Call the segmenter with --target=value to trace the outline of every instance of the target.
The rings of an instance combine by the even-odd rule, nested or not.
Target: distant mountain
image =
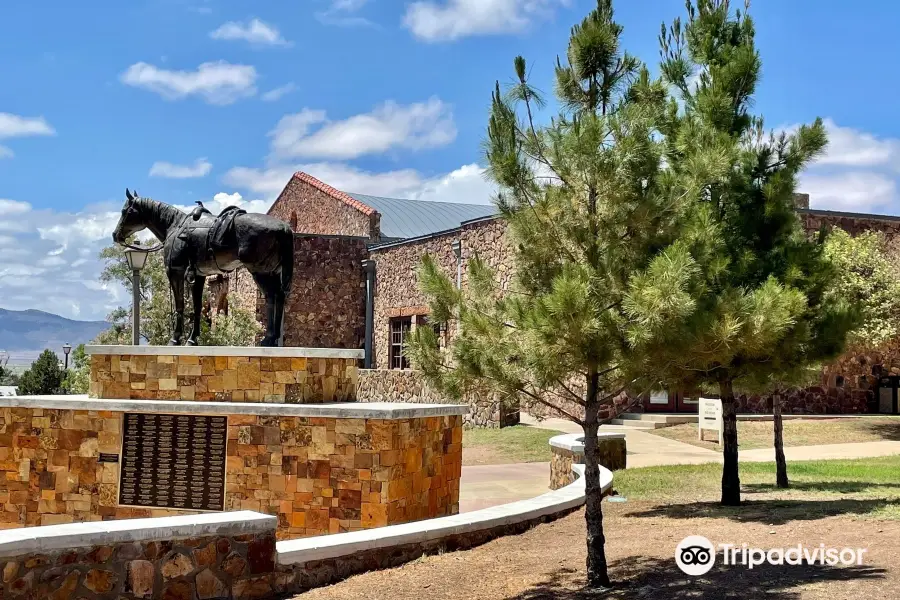
[[[78,321],[65,318],[54,314],[36,310],[13,311],[0,308],[0,350],[5,350],[15,357],[35,354],[48,348],[62,357],[62,346],[66,343],[76,346],[82,343],[89,343],[100,333],[108,328],[109,324],[104,321]]]

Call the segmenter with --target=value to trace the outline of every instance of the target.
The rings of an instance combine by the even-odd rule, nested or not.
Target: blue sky
[[[87,5],[53,0],[44,4],[6,2],[0,10],[0,301],[0,308],[37,308],[80,319],[103,318],[112,307],[128,302],[122,290],[98,284],[97,250],[107,243],[126,189],[182,206],[201,199],[214,209],[236,202],[252,210],[265,210],[294,170],[304,169],[344,191],[460,202],[489,203],[491,189],[480,173],[480,149],[494,80],[509,81],[513,56],[520,53],[530,60],[533,82],[549,93],[556,54],[564,52],[569,30],[594,4],[593,0],[285,0],[258,2],[227,0],[96,0]],[[893,109],[899,86],[893,59],[900,54],[900,38],[894,30],[900,8],[889,2],[860,2],[852,8],[832,0],[758,0],[752,5],[764,67],[756,105],[771,127],[788,127],[821,116],[828,120],[832,143],[828,154],[805,174],[800,189],[811,194],[813,207],[896,214],[900,208],[896,186],[900,165],[900,124]],[[618,1],[615,5],[627,48],[654,68],[658,60],[657,36],[661,22],[683,14],[683,0]]]

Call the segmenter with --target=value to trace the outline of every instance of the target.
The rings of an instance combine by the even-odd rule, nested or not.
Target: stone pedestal
[[[459,504],[464,406],[444,404],[355,403],[360,351],[296,348],[91,346],[91,396],[0,397],[0,401],[0,528],[131,518],[156,517],[211,511],[252,510],[276,516],[279,539],[351,531],[456,514]]]
[[[555,490],[566,486],[574,481],[574,475],[572,469],[572,464],[584,464],[584,436],[580,434],[563,434],[550,439],[551,453],[551,466],[550,489]],[[599,456],[599,464],[612,471],[626,468],[627,459],[626,438],[625,433],[615,432],[599,432],[598,436]]]
[[[363,357],[363,350],[304,348],[123,346],[87,346],[86,351],[91,357],[91,380],[89,394],[92,398],[237,402],[297,403],[342,402],[355,401],[357,397],[358,363]]]
[[[462,452],[462,406],[365,403],[303,405],[94,399],[83,396],[0,397],[0,450],[7,458],[0,462],[0,528],[116,519],[167,516],[199,512],[163,506],[121,505],[120,487],[127,448],[123,448],[123,433],[133,415],[189,416],[208,415],[227,418],[227,442],[225,446],[224,510],[254,510],[278,517],[279,539],[358,530],[458,513]],[[188,437],[185,445],[196,446],[196,441]]]

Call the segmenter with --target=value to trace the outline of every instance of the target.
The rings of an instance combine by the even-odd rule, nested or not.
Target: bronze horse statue
[[[194,317],[186,345],[197,345],[200,331],[202,292],[207,277],[231,272],[242,266],[247,269],[266,298],[266,330],[260,346],[283,346],[283,322],[285,298],[291,287],[293,271],[293,232],[286,223],[268,215],[251,213],[229,206],[217,217],[200,205],[188,214],[173,206],[147,198],[142,198],[126,189],[126,200],[113,235],[113,241],[124,246],[131,235],[148,228],[161,243],[163,259],[174,300],[174,328],[169,345],[181,345],[184,332],[185,280],[192,285]]]

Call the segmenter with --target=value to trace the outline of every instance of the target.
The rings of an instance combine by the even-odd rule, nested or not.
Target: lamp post
[[[140,345],[140,271],[144,268],[148,254],[148,252],[141,250],[130,248],[124,251],[129,266],[132,270],[133,305],[132,310],[132,341],[133,345]]]
[[[73,347],[68,343],[63,345],[63,350],[65,359],[64,366],[64,370],[68,370],[69,355]]]

